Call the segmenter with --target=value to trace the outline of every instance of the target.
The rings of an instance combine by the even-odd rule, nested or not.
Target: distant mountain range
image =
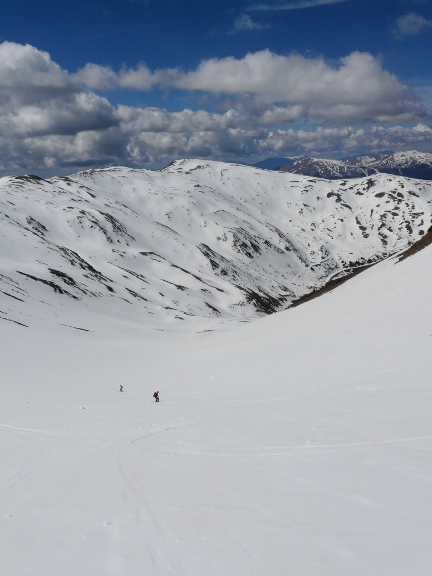
[[[282,167],[288,166],[288,165],[305,159],[308,157],[302,156],[296,156],[294,157],[274,157],[268,158],[255,164],[254,163],[254,167],[270,170],[278,170]]]
[[[311,158],[305,158],[298,160],[289,159],[277,169],[281,171],[333,180],[344,178],[357,178],[379,173],[383,173],[419,179],[432,180],[432,154],[410,151],[371,156],[361,156],[350,158],[346,160],[338,160]]]

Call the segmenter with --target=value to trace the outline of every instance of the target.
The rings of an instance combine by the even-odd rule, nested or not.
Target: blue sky
[[[334,158],[381,151],[415,149],[432,152],[432,9],[431,0],[211,0],[194,1],[162,0],[68,0],[64,2],[17,0],[5,2],[0,23],[0,174],[34,172],[45,175],[64,173],[87,167],[120,164],[141,167],[159,167],[178,157],[192,157],[253,162],[269,156],[309,155]]]

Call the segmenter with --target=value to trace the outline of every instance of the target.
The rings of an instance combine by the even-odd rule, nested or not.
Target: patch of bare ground
[[[398,263],[420,251],[432,243],[432,225],[426,233],[420,240],[416,242],[409,248],[401,254],[398,258]]]
[[[287,309],[293,308],[322,295],[329,292],[338,287],[355,276],[374,265],[374,264],[365,265],[360,268],[356,269],[342,277],[330,281],[322,287],[311,292],[301,297],[293,302]]]

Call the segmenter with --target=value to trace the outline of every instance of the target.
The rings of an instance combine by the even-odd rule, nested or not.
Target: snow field
[[[105,316],[98,308],[88,310],[87,325],[95,330],[87,333],[41,320],[28,329],[9,322],[1,322],[0,379],[2,386],[0,429],[1,566],[6,576],[105,576],[172,575],[187,576],[266,575],[351,576],[419,576],[430,572],[432,450],[431,326],[432,250],[428,248],[402,262],[391,259],[371,268],[334,291],[301,306],[224,332],[161,332],[149,326],[138,329],[120,318]],[[151,397],[155,388],[161,391],[161,402],[155,405]]]

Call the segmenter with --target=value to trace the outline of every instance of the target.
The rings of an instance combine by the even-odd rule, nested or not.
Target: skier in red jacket
[[[153,397],[154,397],[156,402],[159,402],[159,391],[155,391],[157,392],[154,392]]]

